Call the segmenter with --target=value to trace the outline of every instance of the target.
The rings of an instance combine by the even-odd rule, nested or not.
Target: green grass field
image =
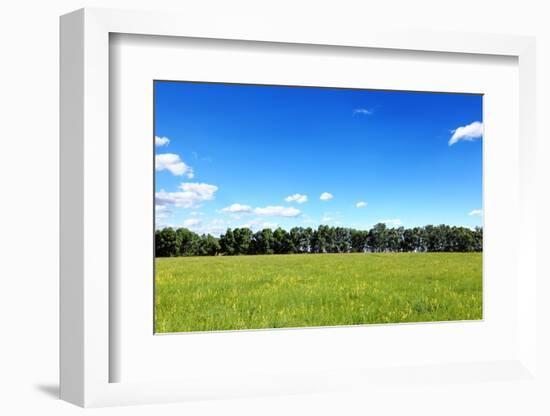
[[[175,332],[342,325],[482,319],[482,253],[359,253],[355,254],[316,254],[156,258],[155,332]]]

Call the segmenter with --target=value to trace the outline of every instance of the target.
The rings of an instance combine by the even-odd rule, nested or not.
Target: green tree
[[[386,251],[388,246],[387,242],[387,238],[388,230],[386,224],[382,223],[375,224],[369,231],[368,240],[368,246],[371,251],[376,252],[381,252]]]
[[[352,248],[352,243],[351,239],[352,235],[351,229],[342,227],[337,227],[333,229],[334,241],[335,252],[340,253],[349,253]]]
[[[178,248],[178,255],[183,256],[190,256],[197,255],[199,236],[195,233],[186,228],[178,228],[176,231],[176,236]]]
[[[300,227],[295,227],[290,230],[289,235],[291,248],[290,249],[290,253],[309,253],[311,249],[311,240],[313,233],[312,229],[310,227],[306,228]]]
[[[273,233],[271,229],[267,228],[257,232],[253,235],[252,244],[252,252],[255,254],[273,254],[274,252],[273,248],[274,244]]]
[[[220,253],[220,245],[218,239],[217,239],[209,234],[207,235],[204,234],[199,237],[197,247],[197,255],[206,256],[214,256]]]
[[[368,231],[357,230],[353,229],[351,232],[351,251],[359,253],[364,252],[367,248]]]
[[[254,233],[247,227],[232,229],[228,228],[225,234],[218,239],[208,234],[200,236],[186,228],[175,229],[168,227],[155,231],[155,251],[157,257],[208,255],[224,254],[228,255],[247,254],[323,253],[374,252],[460,252],[483,251],[483,227],[472,229],[441,224],[437,226],[429,225],[407,229],[403,227],[389,228],[381,222],[367,231],[341,227],[330,227],[322,224],[315,231],[310,228],[294,227],[288,232],[280,227],[273,231],[269,228]]]
[[[303,230],[305,230],[301,227],[294,227],[289,230],[290,247],[290,252],[293,253],[303,253],[302,246]]]
[[[249,254],[251,250],[251,244],[253,233],[249,228],[242,227],[244,228],[238,228],[234,229],[233,234],[235,243],[234,248],[235,250],[235,254]]]
[[[476,244],[475,231],[473,231],[464,227],[454,227],[453,232],[453,241],[454,239],[453,251],[462,252],[467,252],[476,251]]]
[[[329,252],[331,245],[331,240],[330,230],[327,225],[320,225],[317,230],[313,232],[312,239],[312,244],[311,242],[313,252],[318,253],[325,253]]]
[[[290,252],[291,248],[291,242],[290,237],[288,232],[280,227],[278,227],[273,233],[273,249],[276,254],[286,254]]]
[[[172,227],[167,227],[162,229],[155,232],[155,256],[160,257],[169,257],[178,255],[178,247],[176,233]]]
[[[474,251],[477,251],[481,252],[483,249],[483,228],[481,227],[476,227],[473,232],[474,242]]]
[[[226,231],[226,233],[220,236],[219,245],[220,243],[221,250],[224,254],[228,255],[232,255],[236,254],[236,244],[233,231],[229,228]]]

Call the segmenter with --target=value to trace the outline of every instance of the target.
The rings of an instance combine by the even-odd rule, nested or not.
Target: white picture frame
[[[487,361],[459,364],[447,363],[419,370],[425,379],[443,371],[451,379],[477,383],[484,378],[473,375],[491,369],[517,381],[536,378],[536,289],[537,275],[535,250],[527,250],[536,243],[536,212],[535,101],[535,42],[533,38],[501,35],[387,31],[352,29],[335,32],[322,28],[280,27],[268,21],[227,21],[199,22],[188,16],[160,13],[91,9],[83,9],[61,17],[61,335],[61,398],[84,407],[191,400],[198,398],[238,397],[271,394],[333,391],[395,379],[407,378],[410,372],[393,369],[381,369],[367,373],[338,369],[322,378],[317,374],[296,375],[287,372],[274,377],[240,379],[231,373],[175,381],[111,382],[110,365],[119,358],[110,347],[110,310],[114,308],[109,277],[112,265],[109,249],[111,219],[110,208],[110,172],[113,168],[109,155],[109,36],[114,33],[137,35],[236,40],[396,50],[427,51],[441,53],[499,55],[515,57],[519,63],[519,195],[520,227],[518,239],[518,273],[522,273],[517,295],[518,355],[498,364]]]

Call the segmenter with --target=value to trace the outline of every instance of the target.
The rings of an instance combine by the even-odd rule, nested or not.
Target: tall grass
[[[352,254],[275,255],[161,258],[156,258],[156,275],[155,324],[156,332],[173,332],[344,325],[380,323],[415,322],[482,319],[482,253],[403,253],[365,254]]]

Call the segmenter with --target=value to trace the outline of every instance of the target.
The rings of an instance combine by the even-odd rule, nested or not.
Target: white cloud
[[[403,225],[400,219],[385,219],[387,220],[382,220],[377,222],[386,224],[386,226],[391,228],[398,227],[402,225]]]
[[[278,224],[273,222],[268,222],[258,219],[256,219],[241,225],[240,227],[246,228],[250,228],[251,230],[256,231],[261,230],[265,228],[269,228],[273,229],[278,227]]]
[[[180,184],[179,188],[184,191],[188,192],[193,193],[200,196],[204,200],[209,200],[213,199],[215,193],[218,189],[218,187],[214,185],[204,183],[192,182],[185,182]]]
[[[285,200],[287,202],[296,202],[300,204],[304,203],[308,201],[308,199],[307,195],[304,195],[297,193],[286,197]]]
[[[253,209],[252,206],[235,203],[231,205],[220,210],[222,212],[237,215],[231,215],[231,217],[238,220],[242,217],[237,214],[254,214],[264,216],[296,217],[300,215],[301,211],[293,207],[275,206],[258,207]]]
[[[242,216],[248,215],[251,213],[249,212],[245,212],[241,213],[233,213],[229,214],[229,217],[234,220],[239,220],[244,217]]]
[[[201,220],[200,220],[196,218],[189,218],[184,221],[183,224],[184,227],[193,227],[201,224]]]
[[[466,141],[472,141],[481,138],[483,134],[483,123],[476,121],[468,125],[459,127],[456,129],[451,131],[453,134],[448,143],[450,147],[451,146],[461,140]]]
[[[155,136],[155,146],[161,147],[163,146],[167,146],[170,142],[169,138],[165,137],[163,137]]]
[[[183,208],[191,208],[196,206],[202,202],[214,199],[215,192],[219,189],[217,186],[204,183],[182,183],[180,186],[181,191],[173,192],[167,192],[163,189],[155,194],[156,206],[173,206]]]
[[[201,234],[210,234],[216,237],[218,237],[222,234],[227,230],[227,226],[215,225],[208,225],[204,227],[203,227],[199,230],[195,231]]]
[[[369,115],[373,114],[373,110],[365,108],[358,108],[353,110],[353,114]]]
[[[160,220],[165,219],[170,216],[171,212],[167,206],[159,205],[155,205],[155,215],[156,221]]]
[[[156,221],[155,224],[155,229],[158,230],[169,227],[172,228],[177,228],[177,227],[170,223],[163,222],[161,221]]]
[[[192,168],[184,163],[177,154],[167,153],[156,155],[155,160],[156,170],[159,171],[166,170],[170,171],[173,175],[178,176],[186,175],[190,179],[194,177],[194,173]]]
[[[483,214],[483,210],[479,209],[474,209],[467,214],[470,216],[482,216]]]
[[[301,213],[301,211],[293,207],[275,206],[267,206],[262,208],[255,208],[253,212],[258,215],[270,216],[293,217],[299,216]]]
[[[360,201],[355,204],[356,208],[363,208],[367,206],[368,204],[368,203],[364,201]]]
[[[183,226],[199,234],[210,234],[217,237],[221,234],[225,232],[227,228],[231,223],[228,221],[217,219],[212,220],[206,224],[202,221],[195,218],[191,218],[183,222]]]
[[[221,212],[228,213],[247,213],[252,211],[252,207],[245,205],[237,203],[235,203],[231,205],[222,209],[221,208]]]
[[[321,219],[321,223],[325,223],[332,222],[335,224],[341,224],[342,217],[342,213],[338,211],[334,211],[336,212],[324,212],[322,217]]]
[[[331,193],[327,192],[323,192],[320,196],[320,200],[325,201],[327,201],[333,199],[333,195]]]

